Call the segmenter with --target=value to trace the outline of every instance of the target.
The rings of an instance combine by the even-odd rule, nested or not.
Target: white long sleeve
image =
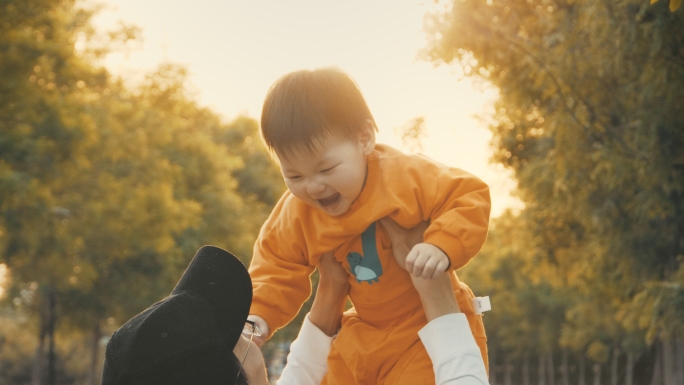
[[[488,385],[488,379],[480,350],[475,341],[465,315],[460,313],[445,315],[435,319],[422,328],[418,333],[432,361],[437,385]],[[319,385],[327,371],[327,357],[330,351],[333,338],[326,335],[311,323],[307,315],[297,338],[293,341],[287,361],[277,385]]]
[[[488,380],[486,371],[480,350],[476,343],[469,326],[466,316],[461,313],[456,314],[448,314],[435,319],[430,322],[419,331],[419,335],[433,364],[437,385],[447,384],[452,385],[488,385]]]
[[[327,371],[327,358],[330,351],[333,338],[326,335],[311,322],[307,313],[297,338],[292,342],[285,366],[279,379],[276,384],[279,385],[319,385]]]

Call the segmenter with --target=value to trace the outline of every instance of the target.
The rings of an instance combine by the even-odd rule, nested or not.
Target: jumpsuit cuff
[[[423,241],[425,242],[434,245],[443,251],[449,259],[450,263],[448,270],[456,270],[464,266],[468,261],[467,251],[461,241],[458,239],[440,232],[434,232]]]

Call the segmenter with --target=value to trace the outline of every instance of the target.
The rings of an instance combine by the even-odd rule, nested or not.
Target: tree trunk
[[[99,341],[102,336],[101,329],[98,321],[96,321],[92,332],[90,348],[91,350],[91,359],[90,364],[88,370],[86,381],[86,385],[97,385],[97,371],[99,360]]]
[[[584,355],[580,355],[579,363],[578,384],[579,385],[586,385],[586,370],[585,359]]]
[[[676,377],[678,381],[676,385],[684,385],[684,339],[675,339],[675,349]]]
[[[663,338],[662,341],[663,361],[662,359],[663,365],[662,364],[663,374],[663,385],[676,385],[676,379],[674,374],[675,360],[675,347],[672,338]]]
[[[496,385],[497,383],[497,376],[496,355],[496,351],[493,347],[492,349],[489,349],[489,380],[491,385]]]
[[[569,370],[568,357],[568,353],[567,349],[563,349],[562,352],[562,361],[561,365],[562,379],[562,385],[569,385]]]
[[[42,306],[40,311],[41,325],[38,338],[38,346],[37,346],[34,360],[33,365],[31,377],[31,385],[42,385],[43,363],[43,358],[44,354],[47,322],[46,323],[47,315],[46,306]]]
[[[662,350],[661,345],[662,347],[661,341],[656,340],[655,345],[655,354],[653,374],[651,380],[651,385],[663,385],[663,373]]]
[[[540,353],[539,355],[538,374],[538,385],[546,385],[546,366],[545,357],[546,357],[544,353]]]
[[[633,353],[629,352],[627,354],[627,359],[625,371],[625,384],[628,385],[633,385],[633,375],[634,361],[634,357]]]
[[[56,293],[53,287],[48,292],[48,304],[47,327],[48,349],[47,376],[46,385],[55,385],[56,381],[56,377],[55,362],[56,358],[55,353],[55,343],[54,339],[55,335],[56,313]]]
[[[522,385],[530,385],[530,369],[529,354],[525,354],[523,359],[522,376]]]
[[[505,366],[504,381],[504,385],[513,385],[512,380],[512,374],[514,367],[513,365],[507,362]]]
[[[616,349],[613,349],[613,353],[611,363],[611,376],[610,381],[611,385],[618,385],[618,362],[620,351],[618,348],[614,348]]]
[[[601,365],[599,364],[594,364],[593,367],[593,385],[601,385]]]
[[[555,380],[555,368],[552,351],[547,354],[547,367],[548,381],[547,381],[549,385],[556,385]]]
[[[38,347],[37,347],[33,364],[31,379],[31,385],[41,385],[42,381],[41,380],[43,370],[43,365],[44,343],[45,339],[43,331],[40,332]]]

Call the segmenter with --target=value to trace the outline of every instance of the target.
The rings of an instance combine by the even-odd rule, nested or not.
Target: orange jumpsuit
[[[463,266],[479,251],[486,238],[489,220],[490,202],[488,186],[477,178],[461,170],[444,166],[420,155],[408,156],[386,145],[376,145],[376,149],[368,158],[368,172],[364,188],[347,213],[335,218],[306,204],[288,192],[284,194],[263,226],[254,247],[254,254],[249,270],[253,282],[254,294],[250,313],[264,318],[273,332],[291,321],[311,293],[310,276],[323,253],[331,250],[348,272],[351,286],[349,297],[354,306],[344,314],[340,332],[335,340],[328,360],[329,368],[323,384],[434,384],[434,373],[431,362],[418,336],[418,330],[427,323],[418,295],[407,272],[395,262],[387,234],[377,221],[387,215],[404,227],[410,228],[423,221],[431,221],[424,235],[424,241],[438,246],[449,258],[455,294],[462,312],[466,315],[487,364],[486,341],[481,315],[474,315],[471,290],[458,280],[454,271]]]

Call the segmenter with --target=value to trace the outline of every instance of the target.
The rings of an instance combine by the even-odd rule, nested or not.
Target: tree
[[[13,284],[12,293],[24,290],[35,294],[22,302],[36,314],[39,336],[32,383],[55,383],[55,333],[90,333],[92,350],[89,381],[96,382],[98,342],[104,328],[116,326],[169,293],[195,251],[203,244],[214,244],[232,251],[247,261],[260,225],[283,188],[277,169],[258,140],[257,123],[243,116],[227,124],[215,112],[198,106],[184,87],[185,71],[177,66],[163,65],[137,87],[128,87],[97,64],[109,46],[135,38],[135,27],[126,27],[103,38],[93,34],[89,21],[92,12],[76,8],[73,1],[34,0],[0,4],[0,78],[0,231],[0,262],[8,264]],[[85,50],[75,49],[77,39],[85,39]],[[47,376],[42,375],[44,365],[48,367]],[[48,360],[44,363],[46,344]]]
[[[684,250],[684,121],[680,106],[684,96],[684,21],[681,11],[671,12],[666,2],[618,1],[560,1],[552,0],[490,1],[457,0],[427,19],[429,43],[425,57],[435,62],[459,63],[466,75],[479,77],[497,86],[501,93],[492,122],[494,160],[514,170],[528,215],[521,218],[547,259],[566,280],[569,289],[577,293],[567,311],[562,342],[579,341],[598,358],[599,345],[643,352],[645,345],[657,340],[656,346],[684,346],[684,329],[682,265]],[[614,311],[589,314],[587,308],[601,304]],[[669,366],[669,377],[676,377],[679,369]]]
[[[547,362],[553,361],[550,357],[558,350],[560,333],[566,309],[569,304],[569,296],[565,287],[557,278],[557,270],[550,267],[532,237],[528,236],[530,230],[522,226],[521,218],[507,211],[500,217],[493,220],[487,241],[478,256],[458,273],[464,282],[468,282],[476,295],[487,295],[491,297],[493,311],[483,314],[488,337],[488,346],[490,353],[490,382],[496,383],[500,372],[511,374],[506,367],[517,361],[522,369],[518,382],[531,384],[530,365],[538,357],[539,367],[537,371],[546,382]]]

